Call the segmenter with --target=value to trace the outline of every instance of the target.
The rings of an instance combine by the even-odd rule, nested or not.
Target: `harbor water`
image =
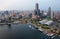
[[[51,38],[41,32],[34,27],[33,25],[29,24],[11,24],[11,26],[5,25],[0,25],[0,39],[51,39]],[[57,37],[57,36],[52,39],[60,39],[60,37]]]

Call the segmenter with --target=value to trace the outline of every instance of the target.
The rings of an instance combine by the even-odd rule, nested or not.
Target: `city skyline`
[[[34,7],[36,3],[39,3],[39,9],[42,10],[48,10],[48,7],[51,7],[52,10],[60,10],[60,5],[58,5],[60,0],[0,0],[0,10],[34,10]]]

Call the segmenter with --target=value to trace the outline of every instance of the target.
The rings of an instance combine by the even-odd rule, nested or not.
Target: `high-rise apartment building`
[[[48,8],[47,17],[51,18],[51,7]]]

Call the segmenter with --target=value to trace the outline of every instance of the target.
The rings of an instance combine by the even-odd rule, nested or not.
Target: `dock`
[[[10,24],[12,23],[0,23],[0,25]]]
[[[0,23],[0,25],[6,25],[11,26],[11,23]]]

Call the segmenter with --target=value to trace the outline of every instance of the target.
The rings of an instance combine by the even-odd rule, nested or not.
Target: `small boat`
[[[53,39],[55,36],[50,37]]]
[[[43,32],[43,29],[37,29],[42,32]]]
[[[29,25],[29,29],[30,28],[34,30],[36,30],[33,26]]]
[[[30,28],[33,26],[29,25]]]
[[[11,24],[8,24],[8,26],[11,26]]]

